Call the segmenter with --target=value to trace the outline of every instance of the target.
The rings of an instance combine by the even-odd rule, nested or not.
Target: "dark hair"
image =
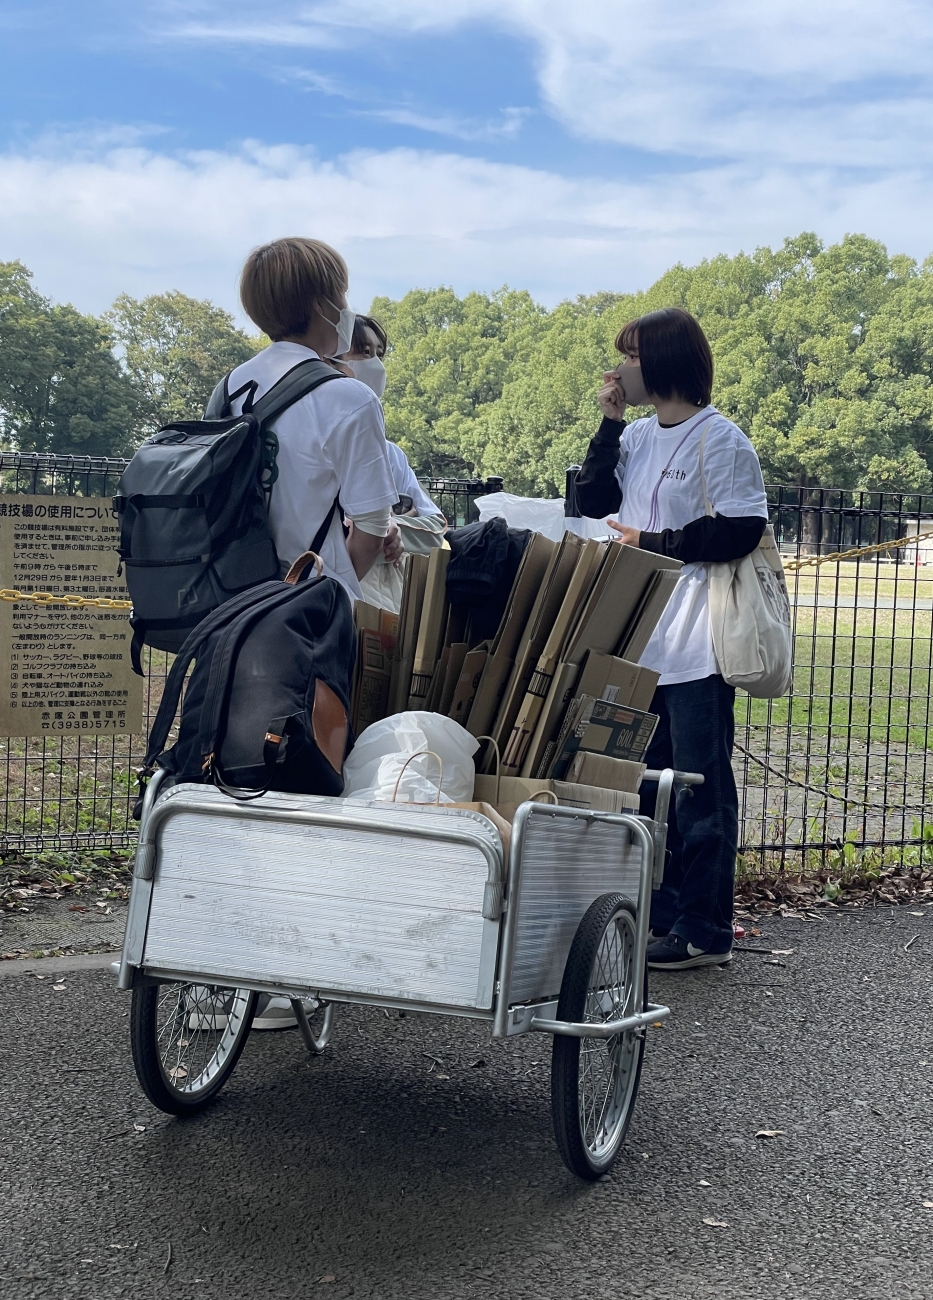
[[[365,331],[367,327],[371,329],[375,334],[384,351],[388,349],[388,338],[384,326],[375,318],[367,315],[357,314],[355,320],[352,337],[351,352],[363,352],[368,342]]]
[[[645,387],[648,393],[667,399],[678,396],[701,407],[710,404],[714,369],[712,353],[707,339],[697,320],[682,308],[671,307],[649,313],[626,324],[617,336],[615,347],[621,353],[638,352]]]

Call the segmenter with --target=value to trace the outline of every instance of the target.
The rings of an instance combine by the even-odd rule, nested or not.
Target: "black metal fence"
[[[933,605],[933,536],[933,496],[769,488],[772,518],[788,570],[796,649],[795,686],[791,697],[773,702],[741,698],[736,704],[737,756],[745,859],[767,867],[856,863],[859,859],[914,861],[933,850],[930,688]],[[116,847],[133,842],[134,772],[144,753],[144,736],[89,736],[0,739],[0,761],[7,783],[0,799],[0,851]],[[27,456],[0,454],[0,492],[109,496],[126,464],[121,460]],[[471,519],[476,497],[502,489],[501,478],[481,480],[434,479],[424,484],[455,527]],[[144,725],[147,729],[160,699],[167,665],[164,654],[149,655],[144,701]],[[838,562],[826,557],[840,550],[869,547],[913,535],[920,541]]]

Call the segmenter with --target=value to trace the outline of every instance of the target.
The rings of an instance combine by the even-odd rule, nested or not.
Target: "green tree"
[[[369,310],[385,324],[390,340],[385,401],[387,436],[401,445],[418,473],[431,476],[471,475],[483,457],[482,415],[499,399],[508,376],[526,357],[535,331],[547,314],[525,293],[504,289],[490,296],[473,292],[460,300],[451,290],[443,288],[429,291],[413,290],[398,301],[376,298]]]
[[[4,446],[27,452],[105,456],[120,456],[132,448],[139,406],[133,384],[122,372],[112,350],[110,333],[105,324],[68,306],[53,305],[31,286],[31,273],[19,262],[0,264],[0,427]]]
[[[198,419],[213,388],[225,373],[246,361],[266,343],[263,339],[249,336],[235,326],[231,315],[207,301],[193,299],[177,291],[137,299],[121,294],[107,316],[126,371],[140,395],[142,424],[146,434],[177,420]]]

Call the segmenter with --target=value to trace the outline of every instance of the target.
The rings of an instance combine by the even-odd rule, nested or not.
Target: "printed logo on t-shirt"
[[[661,479],[670,479],[680,481],[686,480],[687,476],[686,470],[678,469],[673,469],[668,467],[663,470],[661,474]]]

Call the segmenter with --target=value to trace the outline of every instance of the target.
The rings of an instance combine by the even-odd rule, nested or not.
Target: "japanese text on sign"
[[[133,732],[141,730],[142,682],[131,670],[129,611],[82,605],[39,604],[24,600],[0,600],[0,735],[25,736],[61,733]],[[72,498],[65,502],[48,497],[0,495],[0,587],[25,593],[42,592],[55,596],[127,598],[125,582],[116,576],[118,526],[108,498]]]

